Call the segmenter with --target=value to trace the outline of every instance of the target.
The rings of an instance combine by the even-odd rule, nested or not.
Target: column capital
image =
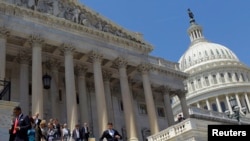
[[[76,74],[80,76],[85,76],[86,73],[88,69],[87,70],[87,66],[80,64],[78,64],[75,66],[76,70]]]
[[[29,64],[31,60],[31,54],[26,50],[21,50],[18,57],[16,58],[18,63],[23,64]]]
[[[8,29],[4,27],[0,27],[0,36],[1,38],[5,38],[9,36],[10,34],[9,30],[6,30]]]
[[[61,52],[65,54],[66,55],[73,53],[75,51],[75,47],[70,43],[63,43],[61,46]]]
[[[186,96],[185,93],[186,95],[187,91],[182,89],[176,89],[172,91],[171,92],[175,94],[180,98],[182,98]]]
[[[103,55],[97,51],[91,51],[89,54],[89,56],[90,60],[94,62],[94,61],[101,62],[103,58]]]
[[[42,36],[39,34],[31,34],[29,37],[28,42],[29,40],[29,43],[33,45],[34,44],[39,44],[43,45],[44,44],[44,40]]]
[[[145,63],[143,63],[137,66],[138,71],[142,73],[146,73],[150,71],[152,68],[151,64]]]
[[[102,71],[103,77],[104,82],[105,81],[109,81],[110,80],[112,76],[112,72],[108,70],[104,70]]]
[[[126,68],[126,67],[128,63],[126,59],[122,57],[117,57],[119,58],[115,59],[114,64],[116,66],[119,68]]]
[[[49,59],[48,63],[47,61],[48,65],[47,67],[51,69],[52,70],[58,70],[60,68],[61,64],[62,63],[55,58],[50,58],[52,59]]]
[[[172,90],[169,86],[163,85],[164,86],[160,86],[160,88],[159,88],[162,93],[165,94],[169,94]]]

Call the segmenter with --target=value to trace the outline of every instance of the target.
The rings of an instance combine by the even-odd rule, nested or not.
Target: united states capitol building
[[[235,98],[240,111],[246,111],[247,116],[250,110],[250,68],[242,63],[230,49],[222,45],[211,42],[204,38],[201,26],[196,23],[193,15],[189,15],[190,19],[190,26],[187,31],[192,42],[178,62],[173,62],[150,54],[154,48],[151,44],[144,40],[142,34],[125,29],[75,0],[1,0],[0,5],[0,94],[0,141],[8,140],[8,129],[11,123],[11,117],[13,106],[20,105],[24,114],[32,115],[39,112],[41,119],[57,118],[61,124],[67,123],[70,129],[74,128],[76,124],[88,123],[91,130],[91,137],[97,140],[105,129],[108,122],[112,122],[114,126],[123,136],[123,141],[143,141],[192,140],[199,141],[206,140],[207,124],[238,124],[238,120],[227,117],[226,112],[233,114],[234,110],[230,104],[231,97]],[[241,117],[239,121],[243,124],[250,124],[248,117]],[[176,117],[181,113],[186,119],[178,123]],[[50,78],[49,85],[42,83]]]

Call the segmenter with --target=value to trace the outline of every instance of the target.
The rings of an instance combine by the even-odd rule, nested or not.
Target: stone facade
[[[0,2],[0,26],[1,30],[0,47],[0,78],[11,81],[11,101],[19,102],[26,114],[32,115],[38,112],[42,119],[58,118],[61,123],[67,123],[72,130],[77,123],[88,122],[92,131],[92,136],[99,138],[101,133],[106,127],[107,122],[111,120],[114,124],[115,128],[124,136],[124,140],[146,140],[146,137],[163,129],[172,124],[173,115],[172,110],[165,107],[170,105],[170,98],[177,94],[185,95],[184,90],[183,80],[187,79],[187,74],[180,71],[177,63],[169,61],[149,55],[153,47],[149,44],[138,34],[124,29],[101,16],[75,1],[57,0],[41,0],[37,1],[27,0],[23,1],[17,0],[5,0]],[[48,73],[52,78],[50,90],[43,89],[42,76]],[[170,91],[167,95],[162,91],[162,87],[166,88]],[[187,106],[182,108],[187,111]],[[182,113],[189,113],[185,111]]]

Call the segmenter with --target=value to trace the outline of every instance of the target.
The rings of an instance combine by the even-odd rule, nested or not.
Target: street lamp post
[[[240,119],[241,117],[246,115],[246,107],[242,107],[240,110],[240,108],[237,104],[237,102],[235,98],[234,97],[230,97],[229,102],[232,108],[233,113],[230,113],[229,109],[228,111],[227,109],[225,112],[228,117],[234,119],[232,118],[237,119],[237,120],[240,125]]]

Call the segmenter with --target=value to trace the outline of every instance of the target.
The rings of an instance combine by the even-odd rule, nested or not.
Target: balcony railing
[[[185,119],[185,120],[167,128],[161,131],[154,135],[147,137],[148,141],[166,141],[172,138],[174,138],[180,135],[185,132],[192,130],[197,130],[196,124],[193,124],[198,121],[195,119],[201,119],[203,123],[203,121],[208,121],[213,122],[213,121],[217,123],[219,122],[222,124],[238,124],[237,120],[235,119],[231,119],[224,113],[216,112],[198,108],[196,107],[190,107],[189,109],[189,113],[191,118]],[[242,123],[240,124],[250,124],[250,119],[245,117],[242,117],[240,122]]]
[[[0,80],[0,100],[3,100],[10,101],[11,91],[11,82],[9,81],[4,80]]]

